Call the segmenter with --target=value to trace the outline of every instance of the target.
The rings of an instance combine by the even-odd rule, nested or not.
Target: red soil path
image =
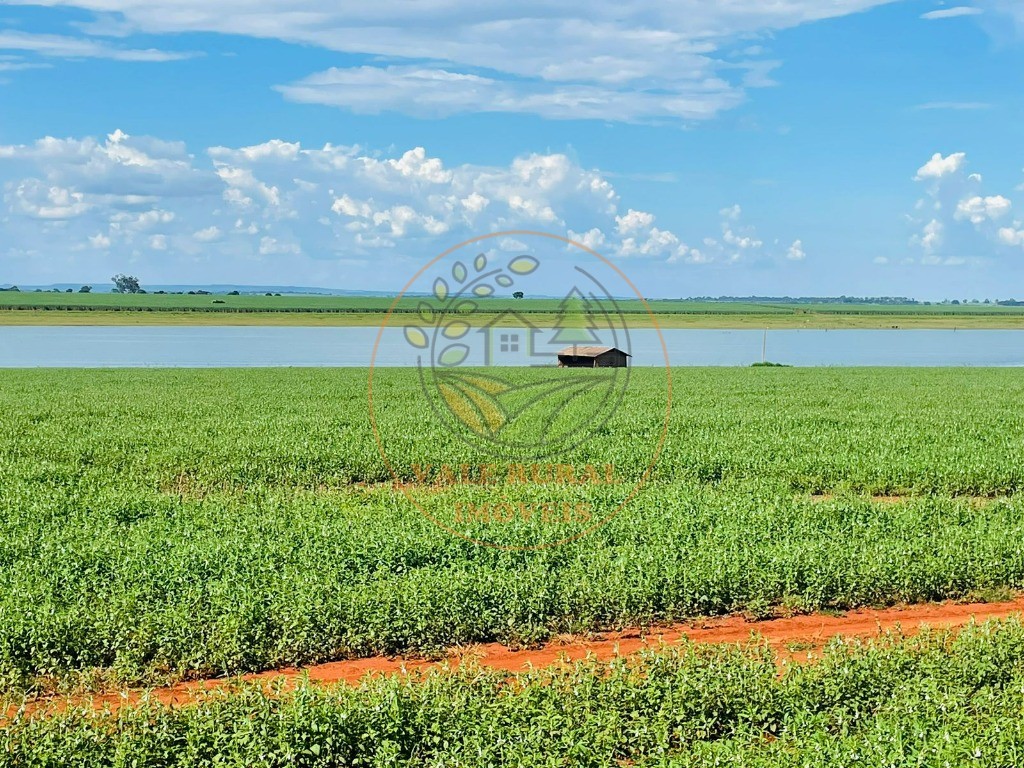
[[[751,622],[739,616],[710,619],[689,625],[605,633],[594,639],[562,638],[539,649],[511,650],[497,643],[452,649],[446,663],[456,667],[462,658],[476,658],[481,666],[511,672],[583,659],[589,654],[601,661],[688,639],[695,643],[745,643],[756,632],[775,650],[780,663],[805,661],[835,636],[868,638],[896,629],[911,635],[925,625],[934,629],[954,629],[974,621],[980,622],[1024,614],[1024,595],[1011,601],[979,604],[940,603],[877,610],[863,609],[840,615],[813,614]],[[275,683],[293,684],[307,674],[310,681],[321,684],[355,684],[368,675],[394,674],[440,667],[442,662],[377,657],[328,663],[301,669],[289,668],[232,678],[183,683],[149,692],[152,699],[167,705],[186,705],[208,692],[224,689],[240,681],[264,683],[268,688]],[[27,706],[33,712],[60,710],[85,703],[112,710],[141,700],[143,693],[137,690],[78,698],[38,699]]]

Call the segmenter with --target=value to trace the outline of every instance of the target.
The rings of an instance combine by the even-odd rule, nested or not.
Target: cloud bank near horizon
[[[654,214],[628,206],[602,171],[583,168],[563,154],[525,154],[504,166],[448,165],[419,146],[401,153],[382,154],[355,147],[328,145],[315,149],[276,139],[248,147],[211,147],[196,156],[181,142],[127,134],[118,130],[103,138],[42,138],[30,144],[0,146],[0,182],[3,192],[1,223],[8,237],[0,254],[19,281],[64,280],[132,269],[179,283],[182,275],[202,275],[204,280],[261,281],[336,280],[348,273],[406,268],[445,247],[479,234],[512,229],[540,230],[567,236],[612,258],[683,265],[802,261],[806,255],[799,237],[769,244],[745,221],[739,204],[719,212],[719,230],[702,237],[686,237],[658,225]]]

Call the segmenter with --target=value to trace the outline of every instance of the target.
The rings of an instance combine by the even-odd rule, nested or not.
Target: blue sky
[[[463,238],[503,229],[534,229],[573,237],[617,261],[647,295],[908,295],[924,299],[1012,297],[1024,270],[1024,3],[1008,0],[943,3],[932,0],[765,0],[560,3],[379,0],[376,4],[287,0],[68,0],[35,5],[0,2],[0,283],[103,282],[116,271],[138,274],[145,283],[267,283],[396,290],[417,267]]]

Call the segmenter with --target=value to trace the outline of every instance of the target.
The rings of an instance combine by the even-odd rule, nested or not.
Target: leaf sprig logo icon
[[[492,267],[486,255],[480,253],[469,264],[458,260],[451,266],[450,276],[438,276],[433,280],[431,301],[421,301],[417,308],[418,323],[404,326],[405,341],[415,348],[430,352],[436,387],[443,403],[454,417],[478,437],[493,439],[515,418],[515,409],[502,402],[502,397],[517,389],[498,377],[457,370],[469,357],[472,348],[465,340],[472,327],[466,318],[479,308],[479,300],[494,296],[498,289],[509,289],[515,285],[517,279],[534,273],[540,265],[539,259],[529,255],[516,256],[503,266]]]
[[[495,378],[478,375],[445,376],[438,383],[438,388],[448,407],[464,424],[480,437],[494,437],[509,422],[509,415],[503,407],[498,397],[511,389],[508,384]]]
[[[470,324],[461,318],[477,310],[478,304],[471,297],[486,298],[494,295],[496,287],[509,288],[515,284],[515,278],[532,274],[541,263],[533,256],[523,255],[513,258],[506,266],[488,270],[488,260],[484,254],[478,254],[472,262],[472,271],[461,261],[455,262],[451,269],[451,282],[443,277],[436,277],[433,286],[433,297],[437,303],[436,307],[423,300],[418,307],[418,316],[430,333],[419,325],[407,325],[404,329],[405,340],[415,348],[425,350],[441,341],[442,347],[434,359],[440,367],[454,367],[464,363],[471,351],[469,345],[461,341],[470,330]]]

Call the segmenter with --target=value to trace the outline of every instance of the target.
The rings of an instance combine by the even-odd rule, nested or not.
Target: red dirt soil
[[[936,629],[954,629],[972,623],[1024,614],[1024,594],[1009,602],[972,604],[952,603],[927,604],[878,610],[862,609],[839,615],[813,614],[751,622],[740,616],[709,619],[689,625],[605,633],[594,639],[562,638],[538,649],[512,650],[496,643],[451,649],[446,663],[456,667],[462,658],[476,658],[481,666],[516,673],[531,667],[546,667],[591,656],[603,661],[664,644],[671,645],[687,639],[695,643],[745,643],[756,632],[775,650],[780,664],[811,660],[811,656],[835,636],[869,638],[897,629],[909,635],[926,626]],[[302,669],[288,668],[230,678],[189,682],[150,691],[150,698],[171,707],[193,703],[205,693],[231,687],[240,681],[264,683],[268,689],[276,683],[293,684],[307,674],[310,681],[320,684],[356,684],[368,675],[387,675],[441,667],[444,662],[379,657],[326,663]],[[111,711],[139,701],[144,694],[140,689],[85,697],[37,699],[26,706],[33,713],[51,712],[87,703],[100,710],[108,707]]]

